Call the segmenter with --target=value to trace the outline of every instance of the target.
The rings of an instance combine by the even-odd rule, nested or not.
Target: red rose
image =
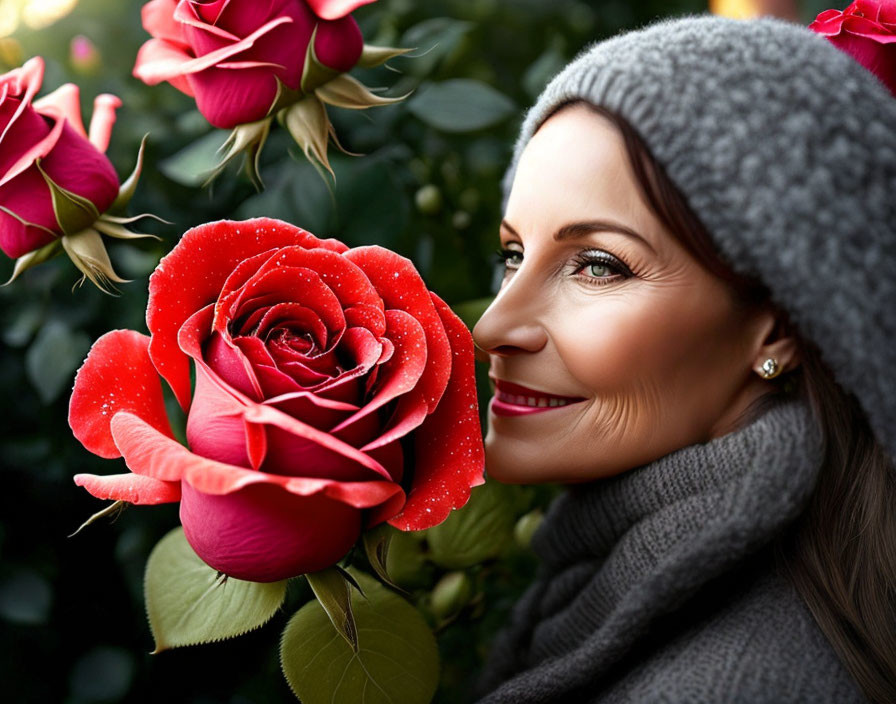
[[[347,72],[357,63],[363,48],[363,40],[359,28],[349,12],[372,0],[187,0],[151,0],[142,9],[143,26],[153,37],[140,48],[133,74],[151,86],[166,80],[188,95],[195,97],[199,111],[215,126],[225,128],[260,120],[267,115],[278,97],[278,80],[293,90],[299,90],[309,44],[314,33],[314,53],[320,63],[334,71]]]
[[[78,87],[67,84],[32,104],[32,100],[40,88],[44,71],[43,59],[35,57],[23,66],[0,77],[0,218],[0,247],[7,256],[16,258],[47,245],[64,234],[72,234],[87,228],[112,204],[119,192],[119,182],[113,166],[104,154],[120,101],[114,95],[97,96],[88,136],[81,118]],[[62,189],[85,201],[57,214],[51,187]]]
[[[814,31],[827,37],[834,45],[850,54],[873,73],[896,95],[896,2],[880,0],[857,0],[841,11],[834,9],[823,11],[808,27]]]
[[[468,499],[470,487],[482,482],[483,456],[474,385],[472,338],[462,323],[438,297],[428,291],[410,261],[378,246],[349,249],[337,240],[321,240],[294,226],[268,219],[207,224],[188,231],[151,277],[147,317],[151,339],[131,330],[114,331],[97,340],[76,379],[68,417],[75,436],[91,451],[106,458],[123,456],[133,474],[111,476],[77,475],[75,481],[97,497],[146,504],[179,501],[185,535],[199,556],[214,568],[240,579],[271,581],[322,569],[337,562],[357,539],[362,528],[386,521],[404,531],[433,527]],[[187,415],[188,450],[173,439],[164,408],[159,374],[167,380]],[[191,397],[191,360],[196,373]]]

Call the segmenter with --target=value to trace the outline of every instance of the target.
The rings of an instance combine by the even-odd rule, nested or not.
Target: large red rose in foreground
[[[151,276],[147,318],[151,338],[126,329],[108,333],[95,343],[76,378],[68,416],[75,435],[90,451],[107,458],[123,456],[132,473],[112,476],[77,475],[74,480],[95,496],[142,504],[180,501],[180,515],[188,541],[200,557],[212,567],[231,576],[254,581],[272,581],[322,569],[337,562],[357,540],[362,529],[386,521],[403,531],[433,527],[468,500],[470,488],[482,482],[483,456],[474,385],[472,336],[440,298],[429,292],[409,260],[377,246],[350,249],[336,240],[321,240],[296,227],[270,219],[206,224],[188,231]],[[166,416],[159,374],[166,379],[187,415],[187,448],[175,441]],[[191,389],[191,364],[195,370],[195,388]]]

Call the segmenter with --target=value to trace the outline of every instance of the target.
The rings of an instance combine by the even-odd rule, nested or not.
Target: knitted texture
[[[896,458],[896,203],[896,101],[867,69],[807,28],[771,18],[748,21],[704,16],[663,21],[600,43],[583,53],[550,83],[526,117],[504,185],[506,201],[520,154],[536,129],[559,104],[578,98],[614,110],[632,124],[711,234],[721,255],[737,272],[757,276],[771,289],[773,301],[787,311],[803,336],[815,342],[840,385],[857,396],[879,441]]]
[[[508,627],[497,637],[481,681],[482,704],[519,704],[583,702],[767,703],[806,702],[846,704],[865,701],[793,588],[774,569],[770,544],[802,512],[819,475],[822,442],[807,405],[796,399],[776,399],[770,409],[747,426],[712,441],[687,447],[639,468],[602,481],[571,487],[553,503],[533,542],[542,563],[540,576],[514,608]]]

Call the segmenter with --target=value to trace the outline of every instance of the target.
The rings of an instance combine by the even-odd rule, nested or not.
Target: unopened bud
[[[447,619],[458,613],[470,600],[472,596],[472,586],[466,573],[459,571],[453,571],[443,576],[433,589],[431,596],[431,607],[434,614],[441,619]]]

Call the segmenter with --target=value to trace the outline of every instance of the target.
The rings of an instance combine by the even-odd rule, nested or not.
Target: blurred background
[[[153,646],[141,596],[143,569],[150,548],[178,522],[176,506],[130,509],[113,523],[104,519],[73,538],[66,537],[103,505],[71,482],[76,472],[110,473],[124,471],[123,465],[93,457],[73,438],[67,424],[67,404],[74,374],[93,340],[113,327],[143,331],[148,274],[188,227],[211,220],[271,216],[352,245],[379,243],[412,259],[429,285],[471,324],[492,295],[501,202],[500,183],[523,112],[552,75],[590,42],[660,17],[711,10],[735,16],[776,13],[807,24],[823,9],[846,6],[813,1],[683,0],[427,0],[381,0],[354,13],[369,44],[419,48],[417,58],[392,60],[393,69],[352,73],[369,86],[389,86],[388,95],[414,92],[403,104],[361,112],[330,109],[342,145],[364,158],[331,155],[337,183],[331,194],[310,165],[292,157],[296,148],[282,131],[275,130],[264,152],[261,174],[268,188],[260,193],[234,169],[202,189],[203,175],[225,134],[210,128],[189,99],[165,83],[152,89],[130,76],[137,50],[148,37],[140,25],[141,0],[0,0],[0,70],[4,72],[39,54],[48,62],[42,94],[70,81],[79,84],[87,122],[94,95],[110,91],[123,99],[108,154],[122,179],[133,167],[140,139],[148,133],[147,166],[129,211],[156,213],[174,224],[146,224],[162,240],[109,244],[116,270],[133,282],[121,285],[119,297],[103,296],[92,286],[75,287],[78,271],[63,257],[31,270],[0,292],[0,387],[4,404],[0,458],[0,672],[5,702],[295,702],[279,670],[277,637],[293,611],[287,608],[262,629],[233,641],[148,655]],[[488,640],[534,572],[534,559],[519,550],[509,552],[478,607],[439,632],[444,681],[436,701],[462,702],[466,679],[475,674]],[[528,509],[548,499],[549,490],[523,495]],[[13,263],[3,258],[0,279],[8,279]],[[483,406],[489,392],[480,379]]]

